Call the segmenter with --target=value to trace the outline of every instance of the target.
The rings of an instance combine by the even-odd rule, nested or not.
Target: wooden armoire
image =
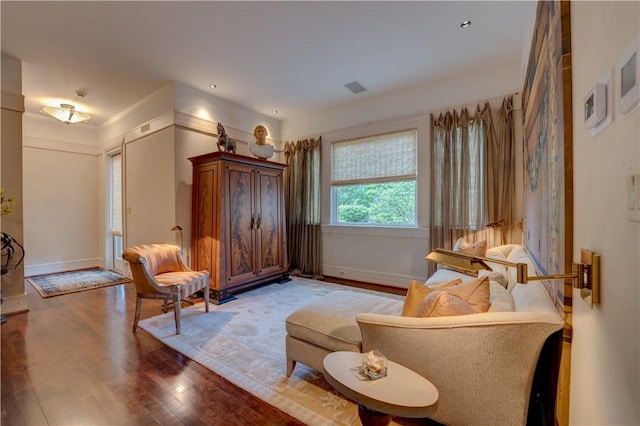
[[[257,285],[277,281],[282,282],[287,280],[286,226],[285,221],[283,176],[285,165],[278,163],[226,152],[215,152],[189,158],[193,166],[192,217],[192,269],[197,270],[209,270],[211,278],[211,300],[218,304],[234,299],[233,294]]]

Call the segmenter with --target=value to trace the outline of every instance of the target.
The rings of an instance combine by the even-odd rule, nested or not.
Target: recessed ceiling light
[[[278,112],[279,111],[274,109],[272,112],[274,113],[272,114],[277,114]]]
[[[463,21],[460,25],[461,28],[469,28],[471,26],[471,22],[470,20],[467,20]]]
[[[210,86],[208,87],[212,88],[216,88],[217,86],[217,85],[212,83],[208,85]]]

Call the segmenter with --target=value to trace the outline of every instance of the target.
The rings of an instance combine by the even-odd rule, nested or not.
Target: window
[[[416,157],[417,133],[416,129],[402,131],[343,141],[333,143],[331,151],[332,223],[340,224],[416,225],[416,178],[417,172]]]
[[[118,153],[111,156],[110,185],[110,228],[109,232],[110,236],[111,260],[109,267],[118,271],[124,271],[124,263],[122,258],[123,246],[122,202],[122,154]]]

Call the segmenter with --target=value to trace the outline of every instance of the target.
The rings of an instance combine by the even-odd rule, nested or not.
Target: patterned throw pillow
[[[433,291],[420,306],[417,313],[416,317],[429,317],[452,316],[472,314],[475,312],[471,306],[461,298],[446,291]]]
[[[420,317],[454,315],[461,315],[473,313],[488,312],[490,301],[490,285],[488,277],[479,277],[479,278],[452,286],[446,288],[441,290],[431,292],[422,302],[417,310],[416,316]],[[442,296],[446,294],[449,296]]]
[[[418,281],[414,280],[411,281],[408,290],[404,303],[401,316],[415,317],[418,309],[423,300],[436,289],[441,289],[461,283],[460,279],[453,280],[438,284],[430,287]]]

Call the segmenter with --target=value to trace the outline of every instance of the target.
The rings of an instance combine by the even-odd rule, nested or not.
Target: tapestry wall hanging
[[[532,43],[523,90],[525,178],[525,226],[524,245],[542,275],[561,274],[571,270],[572,246],[572,216],[573,212],[572,193],[572,117],[569,2],[539,1],[537,7],[537,13]],[[567,289],[561,280],[545,281],[546,287],[558,310],[563,311],[566,306],[571,306],[571,294],[570,283]]]

